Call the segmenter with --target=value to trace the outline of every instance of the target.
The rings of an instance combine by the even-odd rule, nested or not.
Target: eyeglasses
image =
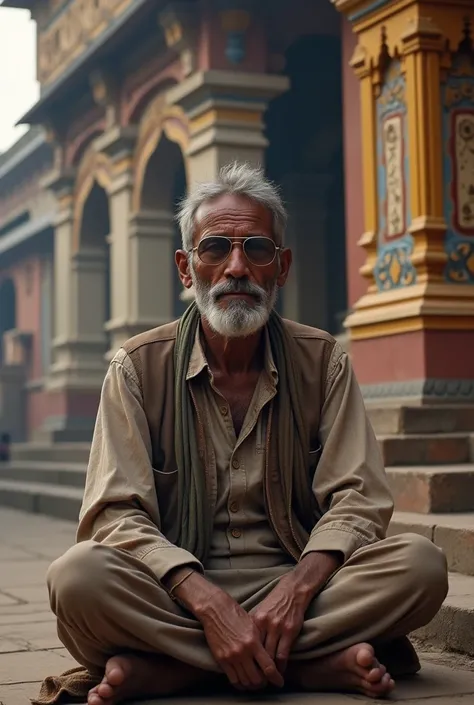
[[[223,236],[209,236],[202,239],[197,246],[189,251],[196,252],[202,264],[216,266],[222,264],[229,258],[235,245],[241,246],[247,259],[252,265],[259,266],[268,266],[274,261],[277,254],[282,248],[276,246],[272,239],[264,236],[250,236],[236,240]]]

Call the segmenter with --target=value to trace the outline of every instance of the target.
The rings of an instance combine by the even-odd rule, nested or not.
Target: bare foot
[[[309,662],[293,662],[289,667],[289,675],[294,684],[311,691],[356,692],[372,698],[387,696],[393,689],[395,684],[385,667],[378,662],[372,646],[365,643],[361,643],[327,657]]]
[[[204,682],[213,675],[181,663],[165,656],[129,655],[111,657],[106,665],[105,674],[101,683],[89,691],[87,705],[116,705],[130,699],[153,698],[173,694],[195,683]]]

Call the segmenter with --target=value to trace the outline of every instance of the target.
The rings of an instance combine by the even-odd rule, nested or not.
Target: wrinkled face
[[[266,324],[276,301],[278,287],[285,283],[291,261],[290,250],[278,250],[274,240],[271,213],[261,205],[237,195],[225,195],[201,205],[197,212],[195,220],[194,250],[183,260],[184,253],[177,253],[177,262],[184,285],[188,287],[192,284],[195,290],[196,303],[201,313],[215,332],[225,337],[244,337],[253,334]]]

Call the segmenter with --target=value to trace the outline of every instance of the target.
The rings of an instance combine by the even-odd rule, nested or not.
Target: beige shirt
[[[278,378],[268,343],[265,367],[261,374],[240,435],[236,438],[227,403],[214,388],[203,350],[196,338],[187,376],[195,394],[200,416],[206,419],[208,455],[211,466],[206,469],[210,482],[210,504],[215,507],[212,547],[205,567],[190,553],[170,542],[160,529],[172,525],[176,504],[172,501],[177,492],[177,470],[164,472],[152,466],[152,445],[139,377],[129,354],[122,348],[111,363],[104,382],[91,452],[77,536],[78,541],[91,539],[128,552],[146,564],[160,580],[173,568],[190,564],[197,570],[288,565],[293,561],[281,547],[267,520],[262,485],[265,456],[264,438],[269,401],[276,394]],[[312,531],[302,556],[311,551],[340,551],[346,559],[359,548],[384,537],[394,507],[377,442],[367,418],[362,397],[347,356],[336,343],[332,352],[323,386],[323,402],[317,436],[323,452],[314,447],[308,460],[309,471],[317,468],[311,487],[323,515]],[[320,339],[317,331],[302,328],[301,343],[309,351]],[[304,363],[309,371],[313,364],[310,357]],[[308,398],[308,414],[313,400]]]
[[[206,569],[217,570],[226,568],[241,569],[258,566],[262,568],[280,566],[289,562],[289,558],[282,548],[268,521],[265,509],[263,486],[266,430],[268,419],[268,404],[277,392],[278,374],[274,364],[268,339],[266,343],[265,364],[258,381],[239,436],[236,436],[229,406],[226,400],[214,386],[212,373],[209,367],[200,340],[198,331],[186,378],[192,387],[201,418],[206,419],[206,433],[207,455],[213,465],[209,474],[215,483],[216,507],[210,554],[206,564]]]

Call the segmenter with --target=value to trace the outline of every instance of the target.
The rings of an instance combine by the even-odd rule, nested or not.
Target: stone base
[[[446,379],[433,378],[429,379],[419,379],[373,384],[360,384],[367,407],[429,406],[436,405],[474,405],[474,379]]]

